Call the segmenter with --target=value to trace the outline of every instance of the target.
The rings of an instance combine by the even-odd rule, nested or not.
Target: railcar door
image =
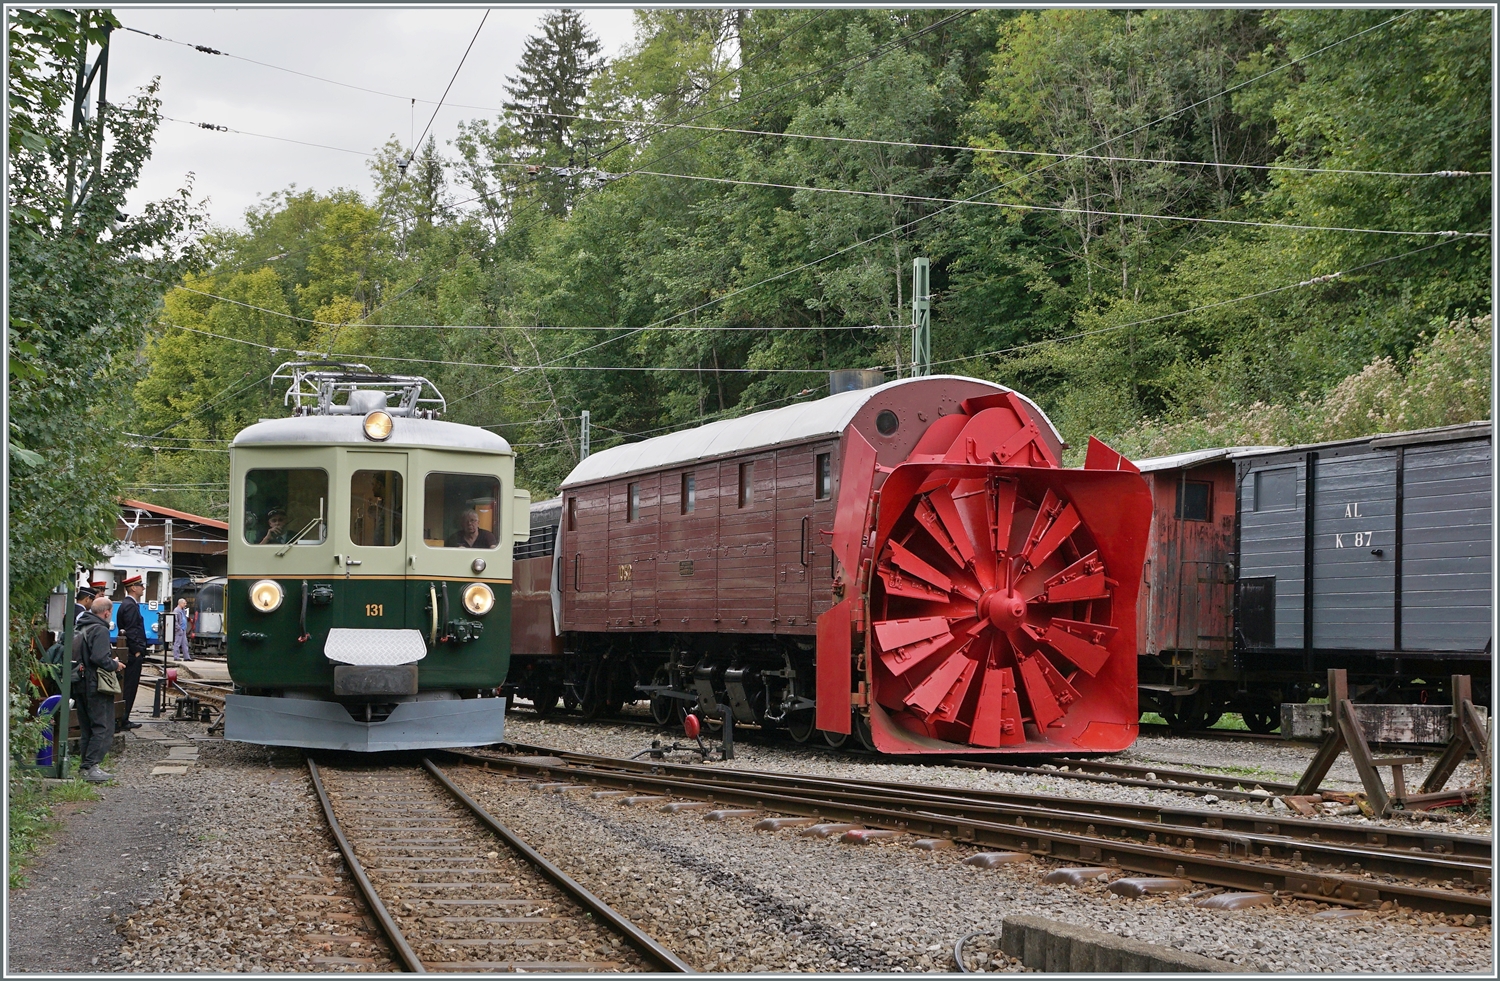
[[[811,581],[810,552],[816,533],[813,523],[815,454],[807,446],[778,450],[775,457],[775,530],[777,573],[776,596],[776,616],[780,626],[794,628],[810,624]]]
[[[398,452],[348,452],[344,467],[346,491],[342,514],[333,514],[334,533],[341,545],[340,570],[346,582],[343,588],[335,588],[335,625],[347,628],[372,629],[398,629],[406,627],[405,581],[410,535],[406,526],[406,478],[407,454]]]

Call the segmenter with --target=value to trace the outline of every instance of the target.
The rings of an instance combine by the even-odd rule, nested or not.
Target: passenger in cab
[[[491,532],[480,529],[478,512],[471,508],[463,511],[459,517],[459,529],[445,541],[445,547],[493,549],[497,544]]]

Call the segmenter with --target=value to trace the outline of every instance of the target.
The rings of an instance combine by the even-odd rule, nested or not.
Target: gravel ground
[[[1223,959],[1244,969],[1282,972],[1493,973],[1491,928],[1466,929],[1393,910],[1340,920],[1316,918],[1310,904],[1214,913],[1172,899],[1116,900],[1099,885],[1076,888],[1041,883],[1051,863],[1033,862],[987,870],[962,865],[969,848],[919,851],[908,836],[861,847],[802,836],[795,831],[753,832],[745,819],[706,823],[693,810],[671,815],[581,793],[547,794],[458,767],[452,771],[492,812],[699,969],[722,971],[950,971],[957,938],[981,930],[966,948],[970,968],[1020,970],[994,950],[1000,923],[1010,913],[1041,915]],[[148,775],[167,755],[192,752],[131,736],[117,752],[119,783],[104,787],[103,800],[72,816],[57,847],[32,866],[30,886],[10,893],[8,965],[11,972],[390,971],[394,965],[356,901],[296,753],[202,739],[202,725],[157,723],[156,730],[200,747],[185,775]],[[1071,781],[906,764],[744,742],[735,766],[950,784],[1187,803],[1181,795]],[[1311,747],[1150,737],[1120,759],[1171,766],[1263,767],[1283,778],[1299,773]],[[616,755],[646,747],[652,734],[636,728],[540,722],[521,709],[509,718],[511,739]],[[1485,823],[1443,829],[1487,831]]]
[[[1271,810],[1289,813],[1278,799],[1268,797],[1267,803],[1222,800],[1206,803],[1204,797],[1176,792],[1038,775],[998,773],[951,766],[919,765],[864,753],[834,752],[815,746],[798,746],[785,739],[766,743],[753,736],[736,741],[736,759],[716,766],[994,790],[1176,806],[1203,807],[1258,814]],[[1310,744],[1257,740],[1145,736],[1127,751],[1101,760],[1209,772],[1295,784],[1317,750]],[[578,722],[567,718],[540,720],[522,704],[507,719],[508,740],[580,752],[629,756],[650,745],[654,732],[633,726]],[[1491,836],[1491,821],[1472,814],[1444,813],[1447,822],[1431,821],[1427,825],[1438,831]],[[1362,786],[1348,755],[1339,757],[1323,785],[1331,789],[1358,791]],[[1344,821],[1363,826],[1412,827],[1407,819],[1379,819],[1320,813],[1319,820]],[[1471,784],[1479,778],[1478,762],[1467,760],[1449,781],[1450,788]],[[1429,762],[1408,772],[1408,781],[1416,785],[1439,753],[1426,753]]]

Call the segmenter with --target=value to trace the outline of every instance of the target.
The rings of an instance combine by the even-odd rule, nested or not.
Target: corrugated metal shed
[[[580,462],[561,484],[562,488],[784,444],[840,434],[864,405],[877,394],[917,382],[928,382],[957,376],[930,376],[893,381],[873,388],[858,390],[709,424],[601,451]],[[1028,403],[1056,434],[1055,428],[1036,404],[1019,393],[1014,393]],[[992,385],[996,392],[1012,391],[1004,386]]]

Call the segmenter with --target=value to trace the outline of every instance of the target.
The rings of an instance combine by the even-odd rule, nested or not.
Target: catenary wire
[[[409,152],[408,164],[414,156],[416,149],[425,139],[434,121],[465,62],[486,22],[490,11],[486,9],[476,30],[451,78],[421,135]]]
[[[170,121],[183,124],[210,131],[232,133],[311,147],[368,157],[376,157],[373,153],[283,137],[240,130],[226,125],[192,121],[164,115],[160,118]]]
[[[1416,231],[1308,225],[1188,216],[1119,212],[1051,206],[985,201],[972,198],[960,199],[841,188],[810,186],[639,170],[634,170],[632,174],[734,185],[901,200],[952,205],[971,205],[1009,210],[1053,212],[1094,216],[1274,228],[1298,231],[1354,233],[1405,236],[1485,237],[1488,232]],[[623,178],[631,174],[611,175]]]

